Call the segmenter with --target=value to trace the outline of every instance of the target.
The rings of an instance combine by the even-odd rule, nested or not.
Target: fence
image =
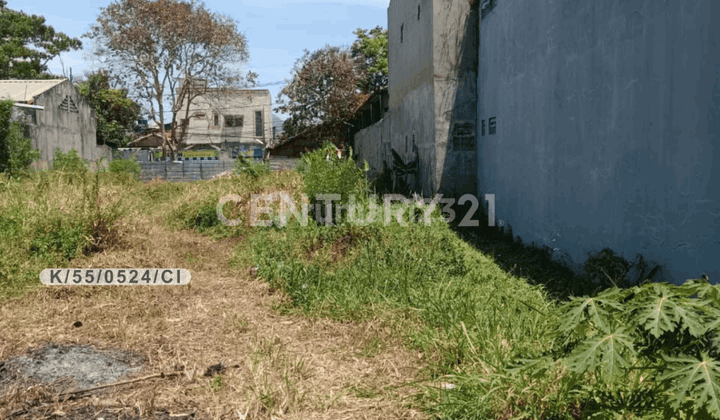
[[[141,167],[140,180],[147,181],[158,178],[171,182],[189,182],[203,180],[209,180],[223,172],[232,170],[235,162],[234,160],[225,161],[221,160],[187,160],[172,162],[138,162]],[[294,168],[297,163],[297,159],[271,159],[270,166],[273,171],[287,170]]]

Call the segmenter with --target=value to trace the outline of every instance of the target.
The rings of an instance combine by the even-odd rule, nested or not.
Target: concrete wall
[[[433,24],[434,87],[435,105],[435,153],[436,165],[434,185],[438,191],[448,196],[458,197],[466,193],[474,194],[477,189],[476,179],[477,165],[476,145],[477,97],[478,44],[479,2],[443,0],[433,0],[434,19]]]
[[[377,123],[356,133],[354,141],[359,162],[363,159],[367,160],[371,167],[370,176],[376,176],[386,166],[391,169],[394,160],[391,152],[392,148],[398,153],[406,164],[418,159],[418,170],[414,180],[407,180],[426,197],[432,197],[436,187],[435,166],[434,113],[432,84],[426,84],[421,87],[409,92],[397,108],[392,109]]]
[[[47,162],[52,161],[54,149],[58,146],[63,152],[67,152],[74,148],[85,160],[94,161],[103,157],[110,159],[110,148],[104,145],[98,146],[96,142],[96,119],[94,111],[88,102],[79,94],[77,90],[67,79],[66,80],[51,89],[39,95],[35,100],[34,104],[45,108],[36,112],[36,124],[29,125],[29,133],[33,146],[41,151],[41,160]],[[59,109],[66,97],[71,98],[78,112],[72,112]]]
[[[187,129],[186,140],[186,145],[206,145],[213,144],[219,147],[227,142],[229,147],[243,146],[247,148],[261,148],[272,139],[272,128],[271,99],[269,90],[242,90],[231,92],[211,91],[207,94],[191,100],[189,124]],[[243,116],[243,127],[225,127],[225,118],[229,115]],[[256,136],[255,111],[262,111],[263,127],[262,136]],[[215,127],[213,115],[214,111],[219,114],[219,124]],[[186,118],[184,106],[178,114],[178,120]]]
[[[563,0],[536,2],[503,0],[483,19],[480,30],[478,124],[495,116],[497,134],[479,137],[478,194],[495,193],[496,217],[507,223],[526,241],[544,244],[570,255],[578,264],[587,260],[584,251],[598,251],[607,245],[630,260],[638,253],[664,267],[664,280],[678,282],[707,273],[713,282],[720,281],[720,132],[720,2],[713,0],[675,1],[641,0],[613,0],[590,2]]]
[[[403,100],[410,92],[432,82],[434,72],[433,61],[433,0],[391,0],[388,9],[388,91],[391,110],[400,107]],[[418,5],[420,9],[420,19],[418,19]],[[401,26],[403,34],[401,43]]]

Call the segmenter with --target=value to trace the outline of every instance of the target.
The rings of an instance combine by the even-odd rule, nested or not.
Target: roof
[[[68,79],[50,79],[48,80],[0,80],[0,100],[10,99],[16,102],[32,102],[34,98],[49,90]]]
[[[140,137],[135,140],[128,143],[127,147],[158,147],[162,146],[162,137],[159,132],[154,132],[147,135]]]

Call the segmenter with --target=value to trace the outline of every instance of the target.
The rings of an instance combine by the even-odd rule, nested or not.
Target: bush
[[[327,142],[321,149],[303,155],[297,169],[302,175],[308,197],[310,202],[313,215],[314,209],[313,203],[317,200],[317,196],[321,194],[341,194],[341,199],[332,203],[338,205],[347,205],[350,200],[350,196],[354,194],[357,204],[367,204],[370,188],[363,171],[357,167],[352,157],[352,149],[348,160],[335,158],[336,148],[332,143]],[[327,155],[333,156],[328,160]]]
[[[40,159],[41,155],[40,151],[33,148],[30,139],[23,137],[19,123],[11,123],[9,132],[7,138],[7,143],[9,151],[9,157],[4,171],[12,177],[25,176],[29,175],[32,162]]]
[[[87,164],[84,159],[80,157],[75,149],[71,149],[68,153],[64,153],[58,148],[56,148],[53,155],[52,170],[74,173],[85,173],[89,171]]]
[[[248,159],[242,156],[239,156],[236,161],[234,167],[234,172],[238,174],[247,174],[253,178],[256,179],[271,172],[270,167],[268,163],[255,163],[252,159]]]
[[[116,159],[111,160],[109,167],[109,171],[112,173],[133,175],[138,180],[140,175],[141,169],[140,164],[134,159]]]
[[[14,102],[10,100],[0,102],[0,171],[5,173],[12,177],[15,177],[29,174],[30,165],[34,161],[40,159],[40,152],[32,148],[31,141],[23,136],[20,123],[10,121],[11,110]]]

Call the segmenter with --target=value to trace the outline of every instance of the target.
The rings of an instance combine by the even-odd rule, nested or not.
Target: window
[[[61,104],[60,103],[59,109],[65,111],[69,112],[78,113],[78,110],[73,100],[68,96],[70,95],[66,95],[65,98]]]
[[[206,114],[204,113],[196,113],[195,115],[195,119],[201,119],[206,118]]]
[[[417,20],[420,20],[420,5],[418,5],[417,12]]]
[[[488,119],[488,131],[490,135],[496,134],[496,117],[492,117]]]
[[[213,116],[213,126],[218,127],[219,125],[219,115],[216,113],[214,113]]]
[[[224,116],[225,122],[225,127],[242,127],[243,125],[243,118],[242,116],[230,115],[226,115]]]
[[[454,123],[452,132],[453,148],[454,151],[475,151],[475,141],[474,128],[472,123],[464,122],[459,123]]]
[[[403,38],[404,24],[401,24],[400,33],[400,40],[401,44],[403,42]]]
[[[262,111],[256,111],[255,114],[255,136],[259,137],[263,135],[263,126],[262,115]]]

